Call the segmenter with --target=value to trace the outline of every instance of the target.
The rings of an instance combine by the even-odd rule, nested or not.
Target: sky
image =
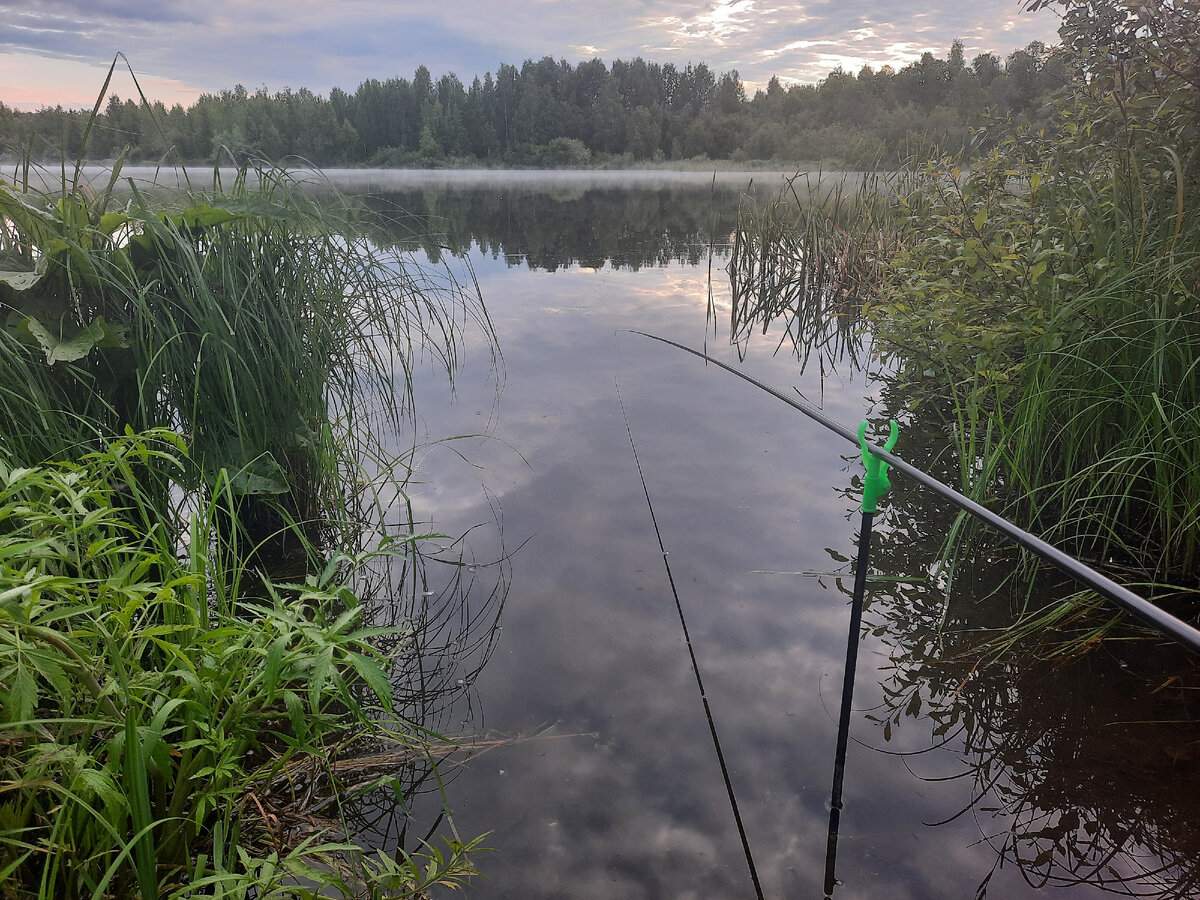
[[[149,99],[188,106],[203,94],[240,85],[272,91],[305,87],[325,96],[335,86],[352,92],[367,78],[410,77],[424,63],[435,78],[452,71],[468,86],[474,76],[545,56],[576,62],[597,57],[606,61],[637,58],[680,66],[702,62],[718,73],[737,69],[750,96],[776,74],[783,83],[816,83],[837,65],[856,73],[863,65],[900,67],[929,51],[944,59],[954,38],[963,40],[968,61],[981,52],[1006,54],[1035,40],[1056,42],[1057,18],[1053,12],[1021,13],[1019,0],[561,0],[206,0],[26,0],[22,3],[0,2],[0,102],[25,111],[53,105],[92,106],[116,53],[124,54]],[[125,64],[109,89],[124,98],[137,95]]]

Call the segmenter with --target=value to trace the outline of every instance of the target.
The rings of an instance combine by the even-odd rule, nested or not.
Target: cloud
[[[87,3],[46,0],[32,5],[0,4],[7,26],[0,35],[0,51],[18,62],[3,98],[64,95],[78,71],[55,72],[27,63],[31,55],[104,67],[120,50],[169,102],[233,86],[306,87],[325,94],[335,85],[351,91],[366,78],[408,77],[422,63],[436,76],[453,70],[465,83],[501,65],[548,56],[574,62],[599,55],[608,62],[640,56],[675,65],[704,62],[716,73],[736,68],[748,85],[763,85],[774,74],[786,82],[817,82],[833,64],[899,67],[928,51],[943,56],[956,36],[964,40],[968,57],[987,50],[1004,55],[1034,39],[1053,42],[1056,22],[1052,14],[1014,15],[1012,0],[892,2],[885,0],[822,0],[793,4],[770,0],[611,0],[600,6],[562,0],[531,0],[502,4],[486,0],[455,0],[422,6],[354,0],[331,4],[314,0],[260,0],[254,4],[220,0],[208,4],[106,0]],[[76,84],[78,105],[90,104],[97,82]]]

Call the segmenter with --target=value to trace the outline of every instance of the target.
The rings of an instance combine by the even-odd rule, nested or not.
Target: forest
[[[335,87],[326,98],[305,88],[249,91],[242,85],[203,96],[189,108],[111,96],[88,133],[89,111],[56,107],[25,113],[0,103],[0,153],[7,157],[30,153],[35,159],[79,154],[85,140],[90,158],[156,162],[173,154],[188,162],[300,158],[317,165],[425,166],[456,165],[561,167],[685,160],[827,161],[855,167],[891,166],[934,151],[986,151],[1002,137],[982,128],[989,120],[1037,124],[1047,120],[1046,100],[1070,79],[1061,52],[1036,41],[1002,59],[992,52],[966,59],[962,42],[956,40],[943,60],[930,53],[900,69],[864,67],[856,74],[836,68],[817,84],[783,85],[776,76],[749,98],[737,70],[717,74],[702,62],[680,68],[641,59],[569,63],[549,56],[517,66],[505,64],[466,85],[452,72],[435,79],[423,64],[411,78],[367,79],[352,93]]]

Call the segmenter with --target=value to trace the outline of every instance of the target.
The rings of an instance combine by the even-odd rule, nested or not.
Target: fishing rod
[[[617,396],[653,525],[689,655],[692,668],[704,708],[713,743],[754,889],[757,900],[764,900],[764,896],[722,748],[702,679],[696,655],[694,650],[680,597],[676,587],[662,535],[657,520],[627,414],[617,386]]]
[[[1200,654],[1200,630],[1192,626],[1041,539],[1019,527],[877,445],[865,443],[866,451],[991,527],[1001,532],[1020,545],[1192,652]],[[722,368],[782,401],[852,443],[859,444],[857,434],[814,408],[713,357],[672,340],[636,330],[631,332],[674,347]]]

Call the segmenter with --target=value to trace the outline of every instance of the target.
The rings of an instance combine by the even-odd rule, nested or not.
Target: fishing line
[[[760,900],[765,900],[732,784],[703,682],[679,595],[676,587],[663,540],[655,514],[629,421],[618,386],[614,383],[619,403],[656,536],[683,633],[714,746],[756,896]]]

